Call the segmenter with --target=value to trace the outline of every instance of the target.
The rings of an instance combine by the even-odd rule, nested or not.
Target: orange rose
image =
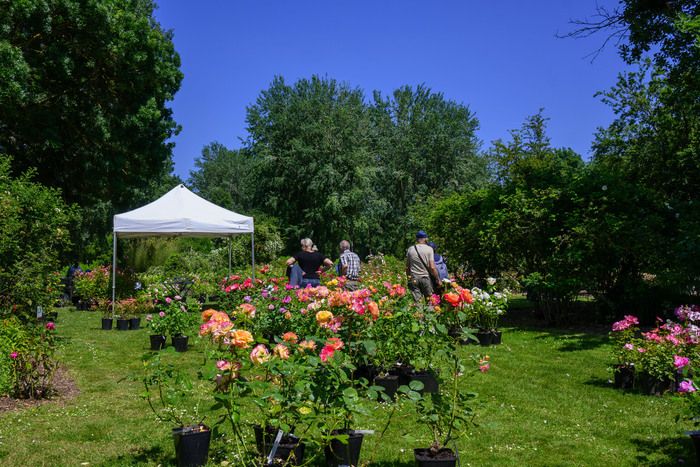
[[[201,316],[203,322],[209,321],[209,320],[217,311],[213,309],[208,309],[203,311]]]
[[[379,308],[377,303],[373,301],[370,301],[367,307],[370,314],[374,320],[378,319],[379,315]]]
[[[286,342],[288,342],[296,344],[298,340],[298,335],[293,332],[287,332],[282,335],[282,339]]]
[[[460,296],[462,300],[463,301],[468,304],[472,304],[474,300],[470,290],[465,288],[460,291]]]
[[[462,300],[462,298],[460,294],[449,292],[451,293],[448,293],[444,294],[443,299],[449,303],[454,307],[458,307]]]
[[[230,337],[231,345],[235,347],[243,349],[248,348],[253,341],[254,340],[252,335],[249,331],[243,330],[233,330],[229,332]]]

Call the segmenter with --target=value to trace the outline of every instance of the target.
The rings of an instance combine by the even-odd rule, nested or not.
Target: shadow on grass
[[[607,379],[593,376],[588,380],[584,382],[585,385],[597,387],[607,389],[611,389],[616,391],[629,392],[631,391],[623,391],[620,389],[614,387],[610,379]]]
[[[155,446],[153,447],[140,449],[137,451],[124,454],[106,461],[100,465],[113,466],[120,466],[151,465],[160,465],[164,466],[175,465],[174,452],[164,452],[160,446]]]
[[[638,450],[635,462],[639,465],[655,467],[687,466],[696,465],[695,460],[695,452],[692,441],[689,437],[679,436],[651,440],[640,438],[634,438],[631,440]]]

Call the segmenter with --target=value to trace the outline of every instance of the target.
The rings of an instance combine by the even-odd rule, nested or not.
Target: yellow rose
[[[330,311],[324,310],[322,310],[316,313],[316,319],[318,324],[325,324],[329,322],[333,319],[333,315]]]

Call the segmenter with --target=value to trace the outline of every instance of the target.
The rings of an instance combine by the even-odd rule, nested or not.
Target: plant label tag
[[[36,310],[36,314],[37,318],[42,318],[43,316],[43,307],[41,306],[37,306]]]
[[[372,435],[376,432],[373,430],[354,430],[354,432],[358,434],[368,435]]]
[[[279,429],[276,436],[272,447],[267,459],[268,464],[272,464],[275,455],[282,438],[283,434],[283,430]]]

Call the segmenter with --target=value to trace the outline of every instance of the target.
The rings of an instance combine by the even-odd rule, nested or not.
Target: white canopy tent
[[[255,271],[254,242],[254,219],[222,208],[198,196],[180,184],[160,198],[140,208],[114,216],[113,241],[113,258],[112,305],[113,312],[116,288],[117,239],[156,236],[225,237],[229,237],[229,271],[231,267],[231,255],[230,238],[234,235],[251,233],[251,262],[253,279]]]

